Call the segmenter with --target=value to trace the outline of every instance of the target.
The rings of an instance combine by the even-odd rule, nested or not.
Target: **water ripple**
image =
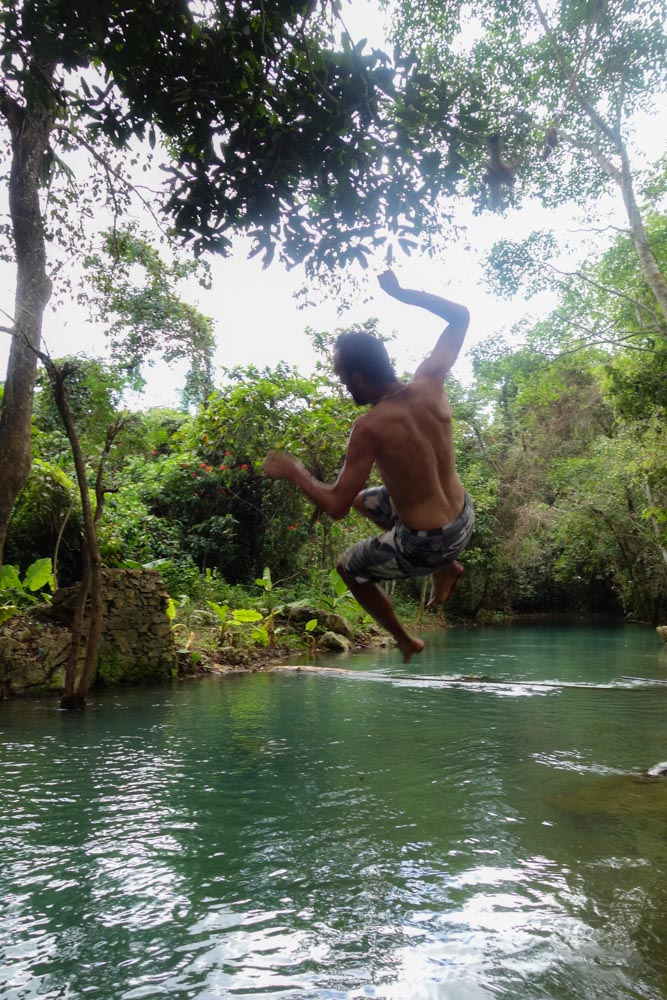
[[[638,774],[665,758],[666,679],[651,676],[644,647],[636,678],[627,659],[612,677],[600,656],[597,672],[589,672],[590,647],[556,642],[551,632],[538,671],[535,641],[489,652],[489,634],[449,637],[446,657],[423,662],[424,675],[395,664],[374,672],[251,676],[228,683],[205,682],[164,691],[100,696],[85,716],[66,716],[28,704],[0,706],[3,823],[0,829],[0,998],[22,1000],[253,997],[328,1000],[485,1000],[490,998],[656,1000],[666,980],[667,782]]]

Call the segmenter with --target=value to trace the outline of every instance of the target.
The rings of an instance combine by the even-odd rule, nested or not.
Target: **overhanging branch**
[[[115,204],[115,190],[111,179],[115,180],[124,189],[136,195],[143,206],[149,213],[163,236],[168,237],[167,233],[149,201],[140,193],[140,187],[132,183],[109,163],[107,159],[83,136],[77,131],[73,130],[70,126],[56,125],[53,131],[60,131],[69,135],[84,148],[103,169],[107,177],[108,187]],[[116,205],[116,216],[121,214]]]

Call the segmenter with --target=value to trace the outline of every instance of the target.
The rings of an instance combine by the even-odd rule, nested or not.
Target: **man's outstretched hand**
[[[389,269],[378,275],[378,282],[383,290],[388,294],[394,297],[398,297],[401,291],[401,287],[392,269]]]
[[[291,480],[297,471],[302,467],[300,463],[289,455],[283,452],[272,451],[268,453],[263,464],[263,473],[268,476],[275,478]]]

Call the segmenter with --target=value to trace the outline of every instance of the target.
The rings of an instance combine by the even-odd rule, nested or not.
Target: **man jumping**
[[[452,435],[452,414],[442,385],[460,351],[469,323],[468,309],[436,295],[402,288],[391,269],[377,279],[385,292],[401,302],[426,309],[448,322],[431,353],[418,367],[409,383],[398,381],[382,342],[368,333],[354,332],[339,335],[334,348],[334,369],[357,405],[371,408],[354,422],[349,438],[345,461],[333,486],[320,482],[289,454],[271,451],[264,462],[265,474],[292,482],[318,507],[338,521],[353,507],[383,529],[383,533],[352,545],[339,559],[337,570],[359,603],[396,641],[406,662],[424,649],[424,642],[405,631],[379,581],[433,574],[434,585],[433,603],[443,603],[453,592],[464,569],[456,558],[468,543],[474,527],[474,507],[456,472]],[[375,463],[385,486],[364,490],[369,473]]]

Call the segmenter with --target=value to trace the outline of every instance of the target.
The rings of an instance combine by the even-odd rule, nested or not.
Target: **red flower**
[[[225,471],[227,468],[227,466],[225,465],[220,465],[219,468],[220,471]]]
[[[240,470],[246,470],[248,469],[248,465],[247,464],[243,464],[240,466]]]
[[[225,451],[224,454],[225,457],[231,456],[231,451]]]

